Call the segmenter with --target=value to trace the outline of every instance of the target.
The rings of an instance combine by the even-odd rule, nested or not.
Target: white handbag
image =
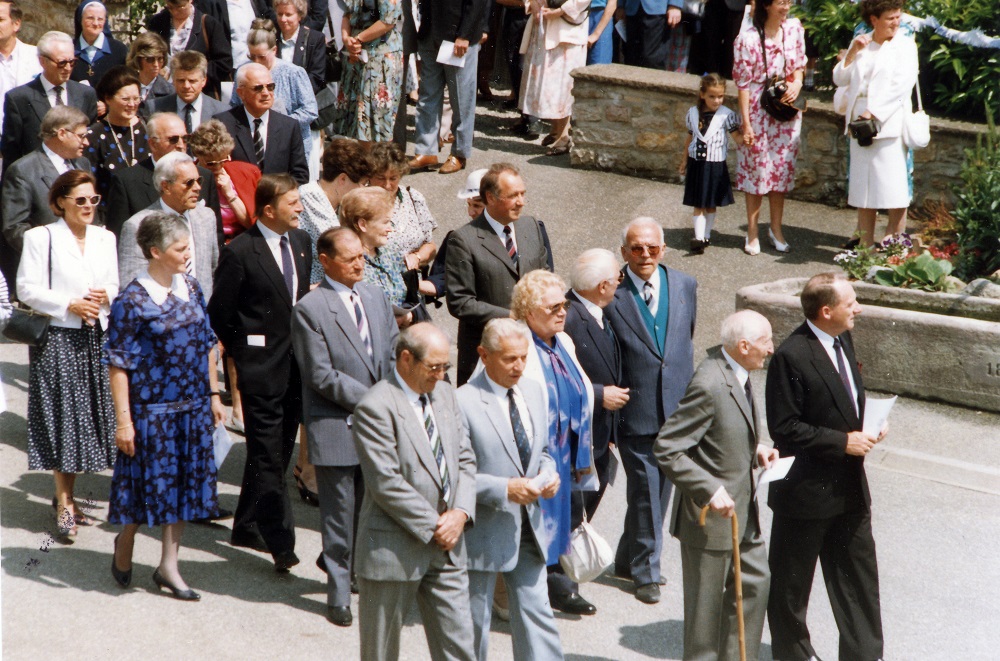
[[[571,534],[570,551],[560,556],[559,561],[566,575],[573,581],[579,583],[585,583],[593,580],[600,576],[614,561],[614,555],[609,545],[587,521],[583,521]]]
[[[908,148],[916,150],[925,148],[929,144],[930,136],[929,117],[924,111],[919,87],[919,83],[915,84],[918,103],[918,111],[908,113],[904,119],[902,134],[902,138],[904,143]]]

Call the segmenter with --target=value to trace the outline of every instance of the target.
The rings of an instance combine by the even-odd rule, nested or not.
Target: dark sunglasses
[[[55,65],[56,67],[61,68],[70,67],[74,66],[78,59],[74,58],[60,61],[54,59],[47,55],[42,55],[47,59]]]
[[[165,62],[165,58],[162,56],[137,56],[137,60],[141,62],[154,63],[158,63],[162,64]]]
[[[88,204],[96,206],[100,203],[102,196],[98,194],[99,195],[87,196],[79,196],[75,197],[67,196],[62,196],[66,199],[70,199],[76,206],[84,206]]]
[[[274,91],[277,86],[273,82],[266,85],[262,84],[251,87],[248,88],[253,92],[257,94],[261,94],[265,89],[270,92]]]
[[[181,182],[185,190],[191,189],[195,184],[199,182],[199,178],[192,178]]]
[[[166,142],[171,145],[175,146],[182,141],[186,143],[190,136],[188,135],[175,135],[173,136],[157,138],[159,140]]]

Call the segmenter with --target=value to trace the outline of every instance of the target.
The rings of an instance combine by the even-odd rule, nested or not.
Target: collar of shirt
[[[277,264],[279,271],[283,273],[282,260],[280,241],[281,237],[289,235],[286,234],[279,234],[270,229],[262,222],[254,223],[259,229],[265,240],[271,253]],[[292,267],[293,271],[292,275],[293,291],[298,292],[299,275],[296,271],[295,267],[294,254],[289,236],[289,248],[292,255]],[[294,295],[292,303],[296,302]]]
[[[604,328],[604,312],[602,308],[585,298],[585,297],[575,290],[571,290],[580,301],[602,329]]]
[[[483,215],[489,225],[497,235],[505,246],[506,240],[506,234],[503,232],[506,226],[493,219],[488,212],[484,208]],[[511,222],[511,232],[515,245],[517,245],[516,232]]]
[[[190,102],[193,108],[193,114],[200,119],[203,102],[203,94],[199,94],[194,101]],[[177,113],[183,121],[185,109],[188,104],[181,100],[178,96],[176,100],[177,108]],[[251,126],[252,128],[252,121]]]
[[[52,92],[56,84],[51,83],[44,75],[39,75],[38,80],[40,81],[47,96],[52,96]],[[61,83],[64,93],[67,93],[67,96],[63,98],[64,103],[68,104],[68,81],[65,83]]]
[[[182,216],[185,222],[188,226],[189,232],[191,223],[189,214],[189,210],[181,213],[170,207],[166,204],[162,197],[159,200],[159,201],[162,208],[166,213],[179,215]]]
[[[183,274],[174,274],[170,287],[165,287],[153,279],[149,274],[148,270],[137,276],[137,282],[145,288],[151,299],[156,305],[161,306],[167,298],[170,293],[174,295],[185,302],[189,301],[190,296],[188,287]]]
[[[269,110],[264,113],[258,118],[253,117],[244,105],[244,109],[249,123],[251,135],[252,136],[254,129],[254,123],[256,119],[261,119],[261,124],[260,129],[262,137],[266,145],[269,114]]]
[[[658,299],[661,279],[660,268],[658,264],[652,276],[648,282],[652,285],[654,299]],[[641,278],[632,271],[630,267],[626,267],[626,271],[641,296],[646,281]]]
[[[289,63],[293,61],[297,38],[299,33],[298,29],[289,39],[280,39],[281,44],[280,55],[280,59]]]
[[[825,332],[820,329],[810,321],[806,320],[807,325],[817,337],[831,361],[834,368],[839,374],[838,360],[834,347],[834,337]],[[848,366],[847,373],[847,377],[850,382],[855,404],[857,407],[858,391],[857,385],[854,380],[852,371]],[[847,359],[845,351],[844,355],[845,363],[845,368]]]
[[[519,387],[515,384],[513,387],[514,394],[514,398],[522,424],[529,439],[533,437],[533,429],[526,403]],[[484,373],[484,377],[491,392],[497,399],[502,409],[508,418],[510,417],[509,402],[507,394],[508,389],[496,383],[488,375]]]
[[[79,46],[81,51],[86,51],[92,61],[94,53],[104,50],[105,42],[105,36],[103,32],[100,32],[92,45],[88,43],[82,34],[79,36]]]
[[[723,347],[722,353],[727,362],[734,372],[741,386],[745,388],[747,381],[749,378],[749,372],[729,355]]]
[[[419,400],[421,395],[412,389],[408,385],[400,374],[397,369],[394,368],[395,377],[408,401],[414,408],[417,411],[418,419],[423,421],[423,417],[422,406]]]
[[[332,279],[327,275],[324,276],[328,284],[332,287],[352,316],[355,315],[351,298],[352,294],[357,293],[359,305],[363,308],[363,302],[361,301],[360,292],[353,288],[349,288],[344,284]]]
[[[58,173],[62,174],[68,170],[64,158],[60,156],[50,149],[44,142],[42,145],[43,151],[55,167]]]

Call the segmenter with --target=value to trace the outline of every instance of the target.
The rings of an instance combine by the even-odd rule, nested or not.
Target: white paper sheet
[[[442,41],[441,45],[438,52],[436,60],[439,63],[464,68],[466,59],[466,55],[457,58],[454,54],[455,43],[452,41]]]
[[[795,459],[794,457],[783,457],[772,463],[771,467],[763,471],[758,478],[757,488],[759,489],[770,482],[782,479],[786,476]]]
[[[626,22],[623,18],[622,20],[616,21],[614,25],[615,29],[618,33],[623,42],[627,41],[626,26]]]
[[[531,479],[531,485],[537,489],[542,490],[550,484],[557,475],[550,469],[545,469],[534,478]]]
[[[877,438],[883,426],[887,420],[890,412],[896,401],[897,397],[895,397],[877,399],[865,397],[865,412],[863,424],[863,431]]]
[[[213,442],[214,458],[218,470],[220,468],[234,443],[229,434],[224,424],[219,424],[215,429],[213,436]]]

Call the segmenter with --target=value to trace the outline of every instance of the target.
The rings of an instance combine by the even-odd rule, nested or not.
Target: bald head
[[[162,112],[153,114],[147,123],[148,140],[151,154],[154,160],[158,161],[166,155],[173,152],[184,152],[186,148],[186,129],[184,123],[176,113]]]
[[[430,322],[421,322],[413,325],[401,331],[396,348],[396,366],[399,374],[410,388],[419,394],[425,394],[433,391],[437,383],[445,378],[447,370],[450,366],[448,362],[450,344],[446,335]]]
[[[750,310],[743,310],[734,313],[725,318],[721,327],[721,339],[726,353],[744,368],[750,371],[762,368],[767,357],[773,353],[772,330],[769,321],[760,313]]]
[[[260,117],[272,107],[274,99],[273,81],[271,72],[262,64],[252,62],[243,65],[236,72],[236,93],[252,116]]]

